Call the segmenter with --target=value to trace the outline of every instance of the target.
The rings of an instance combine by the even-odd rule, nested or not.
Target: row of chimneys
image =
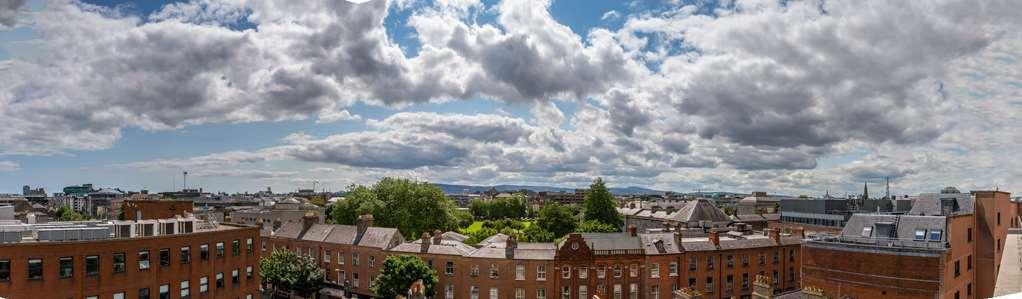
[[[781,233],[780,229],[772,228],[767,228],[763,230],[764,235],[767,236],[775,242],[779,244],[781,243]],[[720,232],[716,230],[709,230],[708,235],[709,241],[716,247],[720,248]],[[798,228],[792,228],[791,230],[792,234],[800,238],[804,238],[804,229]]]

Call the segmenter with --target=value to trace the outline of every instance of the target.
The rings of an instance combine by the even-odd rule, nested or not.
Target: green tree
[[[311,257],[306,255],[300,256],[288,250],[275,250],[268,256],[262,257],[259,262],[261,282],[265,285],[271,285],[275,295],[278,288],[294,291],[303,296],[309,296],[317,292],[321,287],[320,282],[322,281],[325,274],[324,270],[318,266],[315,260]]]
[[[522,236],[521,240],[525,242],[553,242],[556,238],[554,234],[542,228],[538,225],[532,225],[522,230]]]
[[[87,217],[84,216],[71,209],[68,205],[62,205],[56,210],[55,214],[57,221],[72,221],[87,220]]]
[[[413,283],[421,279],[425,287],[425,295],[432,298],[434,294],[434,288],[438,280],[437,273],[418,257],[410,255],[393,255],[386,258],[381,271],[373,285],[372,290],[376,295],[382,298],[396,298],[397,295],[402,295],[406,294]]]
[[[588,233],[598,233],[621,232],[619,227],[597,221],[598,220],[590,220],[584,222],[578,227],[577,232]]]
[[[371,186],[350,186],[344,200],[336,203],[331,212],[334,222],[340,224],[355,224],[358,215],[367,214],[372,214],[377,224],[381,226],[397,228],[405,238],[416,238],[424,232],[431,232],[435,230],[451,230],[457,228],[458,220],[455,214],[455,205],[453,201],[446,197],[440,189],[431,183],[394,178],[385,178]]]
[[[551,233],[555,238],[563,236],[575,230],[576,226],[575,214],[568,208],[556,203],[547,203],[540,211],[537,219],[535,225],[544,230]]]
[[[597,178],[591,185],[584,199],[584,221],[595,220],[607,224],[615,226],[620,228],[624,223],[616,209],[617,205],[613,196],[607,188],[602,178]]]

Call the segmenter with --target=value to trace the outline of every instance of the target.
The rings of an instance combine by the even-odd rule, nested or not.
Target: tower
[[[863,204],[866,200],[870,199],[869,198],[868,185],[868,181],[864,181],[864,187],[862,197]]]

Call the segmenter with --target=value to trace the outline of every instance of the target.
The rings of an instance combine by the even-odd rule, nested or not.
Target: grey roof
[[[274,232],[274,236],[282,238],[298,239],[302,232],[303,224],[298,222],[290,222],[284,224]]]
[[[729,222],[730,218],[718,208],[713,203],[706,199],[701,198],[687,203],[676,212],[672,214],[672,220],[686,223],[703,221],[718,222]]]
[[[451,240],[461,242],[463,242],[469,238],[468,236],[456,232],[450,231],[446,232],[444,232],[441,236],[442,239],[447,240]]]
[[[646,254],[649,255],[672,254],[682,253],[679,246],[678,246],[673,233],[650,233],[646,234],[640,234],[639,236]]]
[[[912,198],[912,207],[908,214],[911,215],[943,215],[942,200],[949,199],[956,201],[959,209],[957,213],[962,214],[969,214],[973,213],[974,199],[972,195],[967,193],[924,193]]]
[[[644,249],[638,236],[632,236],[626,232],[624,233],[583,233],[582,236],[592,250],[621,250]]]
[[[360,246],[384,249],[388,248],[400,241],[402,237],[401,236],[397,229],[393,228],[375,227],[368,227],[362,238],[357,245]]]
[[[946,217],[942,216],[895,215],[873,214],[855,214],[849,219],[841,233],[841,237],[860,238],[865,238],[862,234],[864,227],[873,227],[870,238],[888,238],[878,231],[878,223],[881,226],[888,225],[894,228],[894,238],[909,241],[914,239],[916,230],[921,229],[929,231],[934,230],[942,230],[941,242],[947,240]]]
[[[514,253],[515,259],[534,260],[553,260],[556,253],[556,247],[554,243],[519,243]]]
[[[500,233],[498,233],[485,239],[479,242],[479,246],[490,247],[504,248],[509,237],[510,236]]]
[[[482,247],[477,249],[468,255],[468,257],[491,258],[506,258],[506,252],[504,248],[486,247]]]
[[[427,251],[428,254],[451,255],[463,256],[469,254],[476,249],[458,241],[442,240],[440,244],[429,244]],[[417,241],[402,243],[389,250],[393,251],[413,253],[421,252],[422,246],[422,240],[416,240]]]
[[[357,229],[355,226],[347,225],[333,225],[333,229],[331,231],[326,237],[324,241],[329,243],[340,244],[345,244],[349,245],[353,244],[354,239],[357,233]]]
[[[325,240],[334,227],[334,225],[316,224],[311,227],[301,236],[301,240],[312,241],[316,241],[320,242]]]
[[[734,216],[740,221],[745,222],[759,222],[766,221],[766,220],[762,215],[752,214],[746,214],[742,215],[738,215]]]

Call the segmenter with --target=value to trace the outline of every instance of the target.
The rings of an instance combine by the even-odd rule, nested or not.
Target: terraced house
[[[702,294],[702,298],[751,298],[755,275],[771,276],[777,293],[800,289],[801,235],[786,235],[774,230],[755,232],[745,230],[709,229],[700,235],[668,229],[657,233],[641,233],[632,225],[627,232],[571,234],[559,243],[520,243],[515,238],[500,234],[491,237],[474,246],[463,244],[464,236],[449,232],[435,232],[407,242],[396,229],[373,227],[371,216],[365,215],[355,226],[317,224],[310,218],[307,222],[286,224],[265,239],[263,250],[285,249],[315,256],[328,274],[325,282],[337,289],[349,289],[353,295],[372,298],[370,287],[388,255],[408,254],[420,257],[437,271],[439,277],[435,298],[504,299],[591,298],[594,294],[602,298],[672,298],[672,292],[683,288]]]

